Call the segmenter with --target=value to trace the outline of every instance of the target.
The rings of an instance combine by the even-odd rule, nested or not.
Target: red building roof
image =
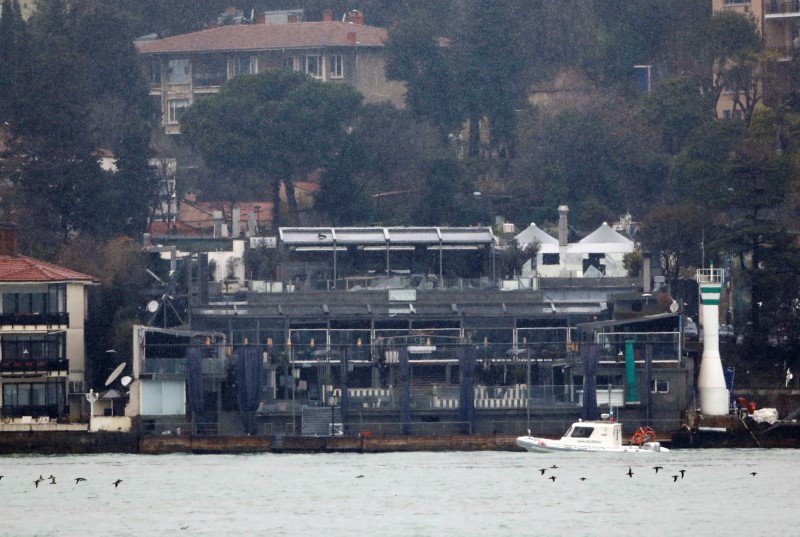
[[[227,25],[151,41],[140,41],[135,43],[137,50],[145,54],[155,54],[191,52],[250,51],[262,50],[331,47],[383,47],[387,37],[387,31],[381,28],[345,22],[327,21],[325,22],[305,22],[278,24]]]
[[[52,282],[83,281],[89,283],[100,283],[97,278],[29,257],[21,255],[12,256],[8,255],[0,255],[0,282]]]

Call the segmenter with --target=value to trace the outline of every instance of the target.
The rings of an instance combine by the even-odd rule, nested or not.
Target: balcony
[[[143,376],[174,377],[186,377],[188,373],[188,362],[186,358],[148,358],[142,361],[142,366],[141,373]],[[212,358],[202,358],[202,371],[204,375],[221,376],[226,374],[226,362],[224,359]]]
[[[5,359],[0,362],[0,376],[36,376],[46,374],[61,373],[65,373],[69,371],[68,359]]]
[[[800,17],[800,0],[771,0],[765,3],[765,19],[775,19]]]
[[[69,326],[69,314],[65,312],[60,313],[4,313],[0,314],[0,325],[9,326]]]

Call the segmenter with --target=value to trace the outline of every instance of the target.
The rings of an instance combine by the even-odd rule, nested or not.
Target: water
[[[683,450],[666,453],[612,454],[533,454],[522,452],[485,452],[283,455],[169,455],[13,456],[0,458],[0,536],[97,535],[108,536],[173,535],[367,536],[516,535],[566,536],[599,535],[744,535],[797,536],[793,521],[800,490],[800,467],[795,450]],[[46,480],[35,489],[34,479],[56,475],[56,485]],[[673,479],[679,469],[686,469],[684,478]],[[74,484],[77,476],[86,477],[86,482]],[[657,473],[651,468],[657,464],[665,468]],[[118,488],[111,483],[123,479]]]

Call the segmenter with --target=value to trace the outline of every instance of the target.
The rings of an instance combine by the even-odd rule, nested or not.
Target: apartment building
[[[270,12],[258,17],[250,24],[227,24],[192,33],[159,39],[139,40],[134,44],[145,60],[150,86],[150,94],[157,102],[157,109],[162,110],[162,124],[167,135],[180,133],[179,123],[182,112],[195,101],[205,95],[217,93],[226,82],[237,75],[261,72],[271,68],[286,68],[303,72],[321,81],[349,84],[363,94],[366,102],[389,102],[402,106],[405,89],[402,83],[386,80],[383,51],[387,30],[364,24],[364,15],[354,9],[346,13],[341,20],[335,20],[331,11],[325,11],[323,22],[302,22],[296,14],[290,13],[284,18],[271,16]]]

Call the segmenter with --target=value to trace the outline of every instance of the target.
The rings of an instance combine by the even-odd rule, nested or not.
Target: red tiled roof
[[[382,28],[344,22],[330,21],[332,22],[311,22],[276,24],[228,25],[150,41],[139,41],[134,44],[140,53],[151,54],[185,52],[238,51],[248,51],[295,48],[383,46],[388,32]],[[355,43],[351,43],[348,34],[355,34]]]
[[[21,255],[14,256],[0,255],[0,282],[49,282],[82,281],[93,283],[100,283],[97,278],[29,257]]]

